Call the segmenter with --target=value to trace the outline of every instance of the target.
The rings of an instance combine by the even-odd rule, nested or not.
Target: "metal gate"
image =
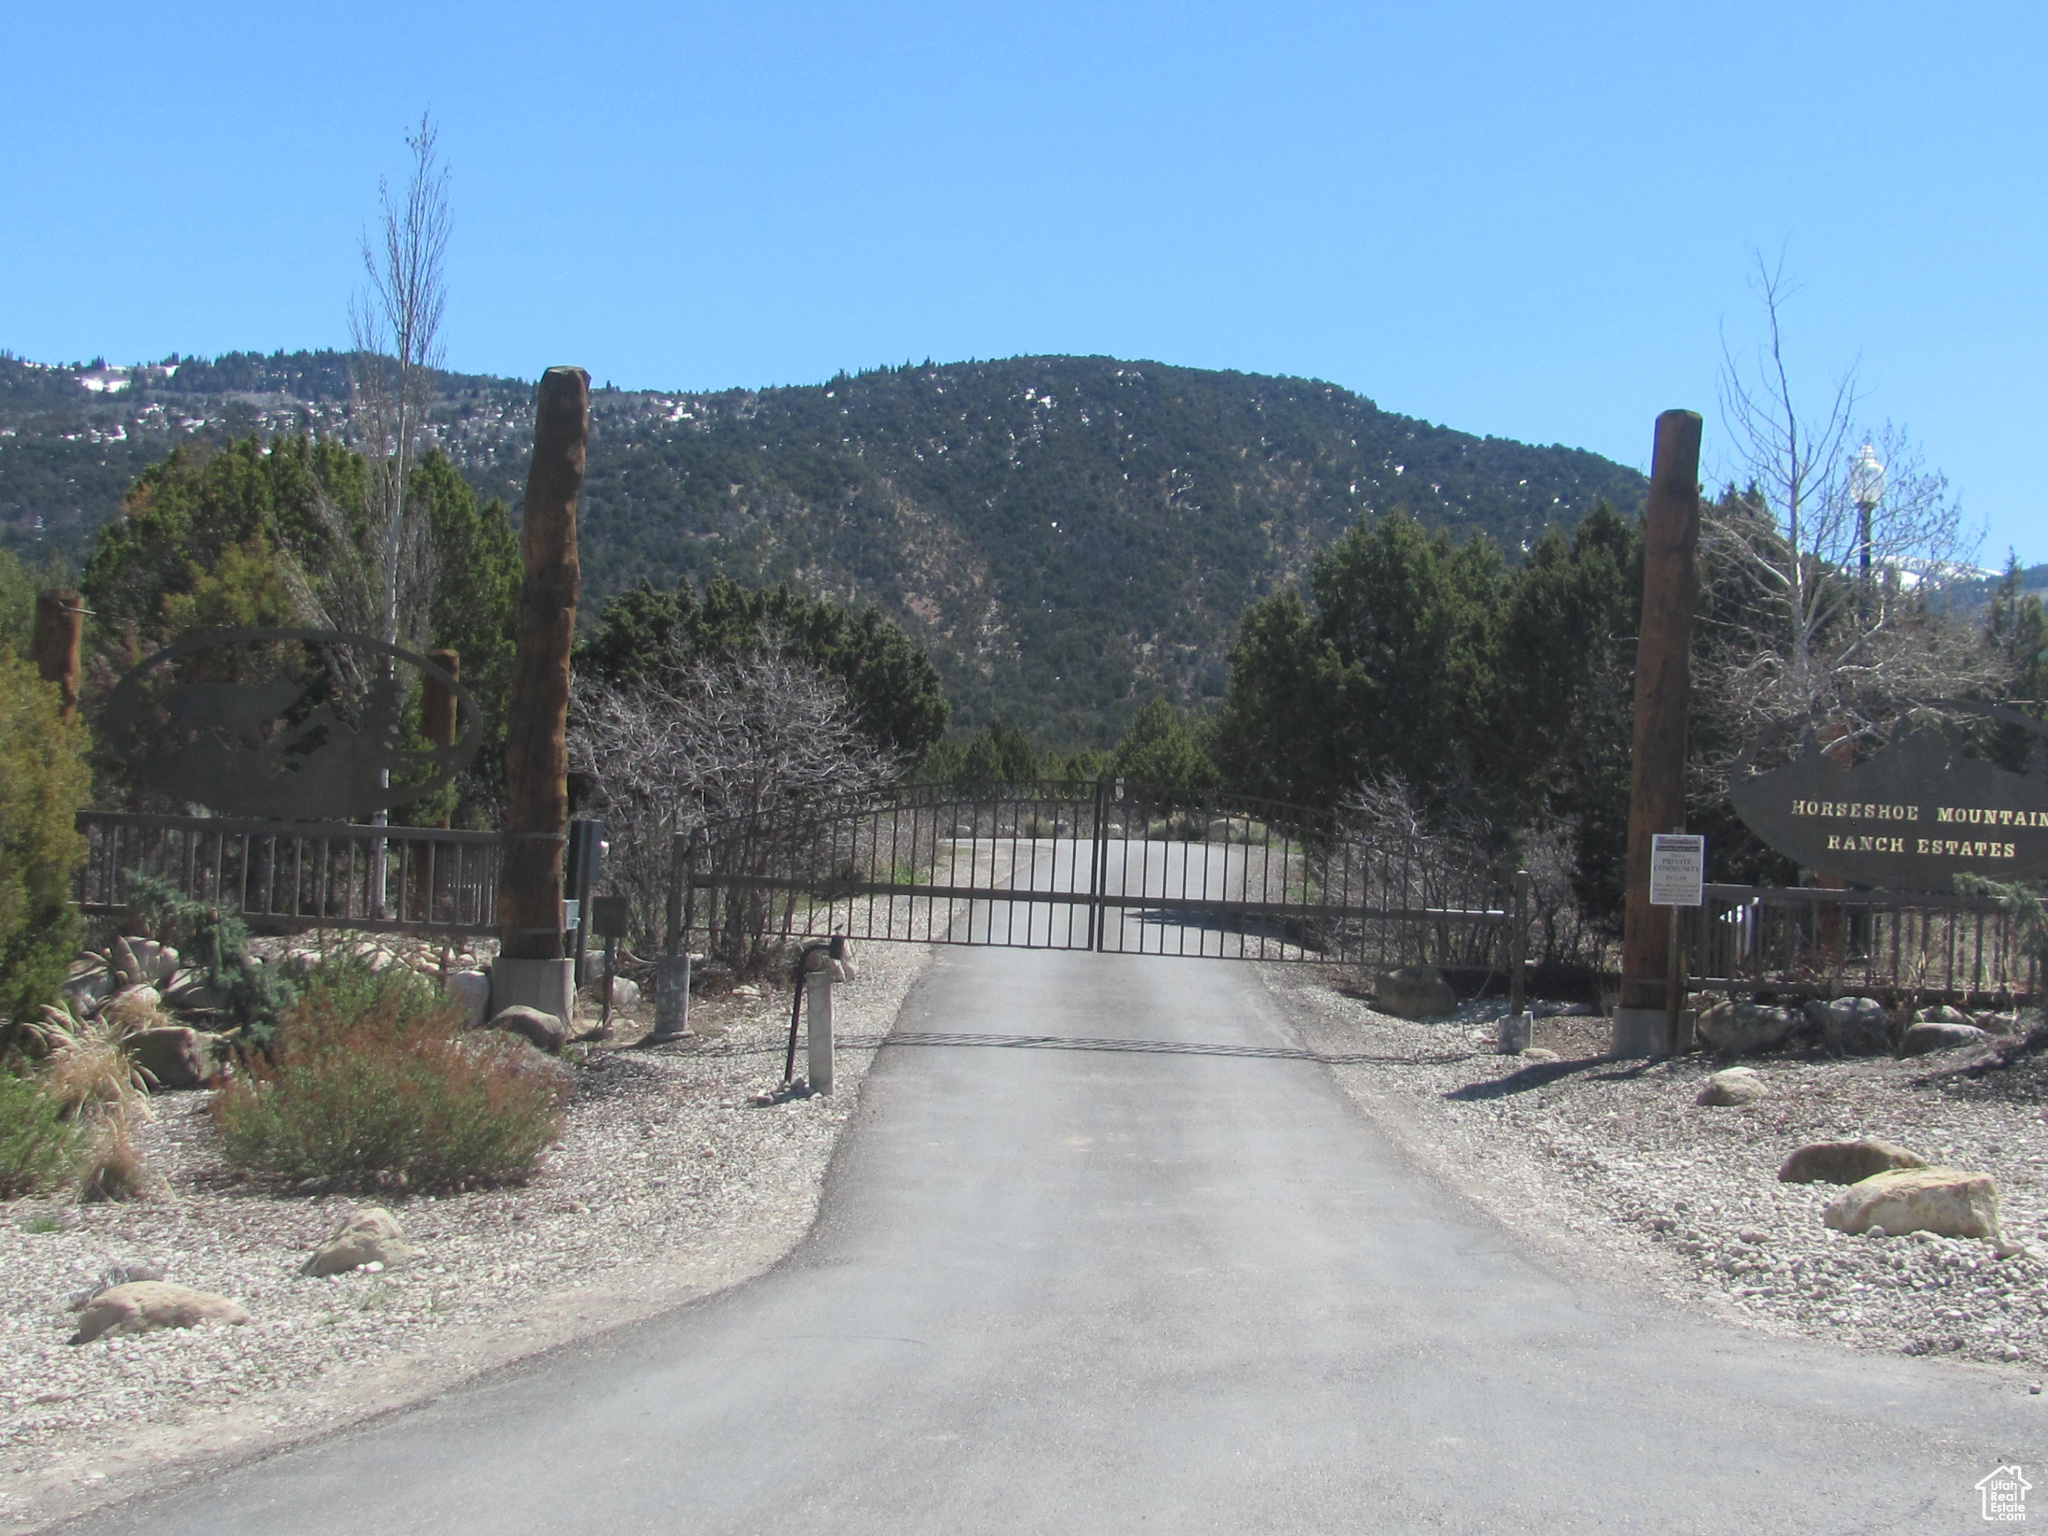
[[[790,941],[841,933],[849,938],[1195,957],[1337,962],[1387,967],[1424,962],[1448,969],[1498,971],[1518,983],[1526,938],[1526,878],[1494,869],[1452,867],[1415,844],[1373,835],[1329,811],[1235,797],[1177,795],[1112,780],[966,790],[953,786],[900,786],[882,793],[776,809],[676,838],[669,941],[741,966]]]

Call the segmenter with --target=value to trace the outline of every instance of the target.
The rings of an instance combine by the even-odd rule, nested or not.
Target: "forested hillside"
[[[1365,512],[1405,507],[1426,526],[1490,533],[1513,553],[1553,524],[1570,529],[1599,500],[1633,513],[1645,489],[1639,474],[1589,453],[1472,436],[1379,410],[1371,401],[1322,383],[1092,358],[1050,357],[884,369],[810,386],[697,395],[598,390],[584,506],[583,551],[588,602],[646,579],[662,586],[726,571],[750,585],[785,579],[803,591],[882,609],[931,649],[963,726],[1007,718],[1049,744],[1109,743],[1145,698],[1161,692],[1190,704],[1222,695],[1230,631],[1247,602],[1297,580],[1312,557]],[[0,357],[0,512],[6,542],[28,557],[47,551],[74,558],[138,472],[177,443],[260,433],[350,434],[345,359],[330,353],[167,361],[149,369],[55,368]],[[436,403],[436,440],[480,491],[515,503],[523,487],[532,389],[522,381],[444,374]]]

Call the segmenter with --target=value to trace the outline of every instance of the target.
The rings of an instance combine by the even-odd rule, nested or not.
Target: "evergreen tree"
[[[1200,795],[1216,788],[1219,776],[1197,726],[1162,697],[1152,699],[1139,713],[1113,753],[1111,764],[1114,774],[1174,799]]]

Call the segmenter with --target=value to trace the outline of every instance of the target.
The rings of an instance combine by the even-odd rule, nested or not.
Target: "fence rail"
[[[1698,990],[1839,996],[1854,993],[1894,999],[2028,1005],[2041,1000],[2040,964],[2023,943],[2015,922],[1990,900],[1938,894],[1708,884],[1703,905],[1692,913],[1691,985]]]
[[[282,823],[269,821],[88,811],[79,813],[75,824],[87,841],[87,856],[73,886],[78,906],[89,915],[118,915],[127,911],[136,872],[167,880],[180,894],[239,916],[257,931],[287,932],[329,927],[458,935],[497,933],[497,885],[502,840],[497,833],[414,827]]]

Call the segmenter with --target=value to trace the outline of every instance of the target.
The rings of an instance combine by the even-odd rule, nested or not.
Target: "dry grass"
[[[79,1184],[79,1201],[86,1203],[147,1199],[159,1192],[162,1182],[140,1157],[134,1145],[129,1122],[125,1118],[112,1120],[100,1128],[85,1161]]]
[[[133,1031],[133,1014],[103,1012],[85,1021],[58,1009],[46,1009],[44,1020],[35,1028],[47,1051],[40,1073],[40,1090],[56,1106],[60,1119],[69,1122],[71,1156],[79,1168],[77,1194],[81,1202],[147,1198],[161,1184],[135,1151],[132,1132],[137,1122],[151,1117],[149,1076],[129,1058],[122,1044]]]

